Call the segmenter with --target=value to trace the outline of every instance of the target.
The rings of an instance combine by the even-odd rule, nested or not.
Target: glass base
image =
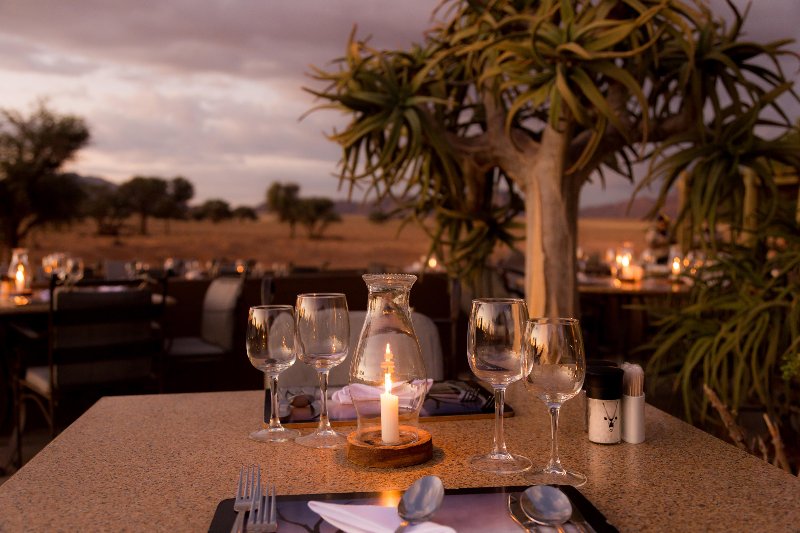
[[[498,474],[512,474],[526,471],[531,468],[532,464],[531,460],[524,456],[512,454],[500,454],[490,453],[488,454],[471,456],[469,463],[472,468],[479,471]]]
[[[250,439],[262,442],[285,442],[295,439],[301,435],[299,431],[282,427],[278,428],[266,428],[252,432],[249,436]]]
[[[296,438],[295,442],[304,446],[313,448],[334,449],[343,448],[347,443],[347,435],[331,430],[316,430],[315,432],[308,435]]]
[[[587,478],[584,474],[577,472],[564,470],[563,472],[555,471],[549,471],[545,469],[538,469],[529,472],[525,475],[525,479],[532,484],[537,485],[568,485],[576,487],[580,487],[587,482]]]

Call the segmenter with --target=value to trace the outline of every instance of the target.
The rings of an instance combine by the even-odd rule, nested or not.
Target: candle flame
[[[16,271],[15,277],[18,282],[24,282],[25,276],[24,270],[24,266],[20,264],[17,268],[17,273]]]
[[[385,381],[384,385],[386,394],[387,393],[391,392],[392,385],[391,378],[391,374],[394,370],[393,355],[390,348],[390,344],[387,342],[384,358],[384,362],[380,365],[385,371]]]

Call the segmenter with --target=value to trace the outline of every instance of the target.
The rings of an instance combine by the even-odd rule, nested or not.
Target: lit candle
[[[398,396],[391,393],[392,388],[391,371],[394,365],[392,361],[393,355],[387,343],[384,359],[384,363],[380,366],[384,367],[385,373],[385,392],[380,395],[381,417],[381,438],[384,444],[396,444],[400,442],[399,431],[399,400]]]
[[[679,276],[681,268],[681,262],[679,257],[674,257],[672,263],[672,273],[673,277],[677,278]]]
[[[15,276],[15,288],[17,293],[21,293],[24,292],[25,286],[25,277],[24,266],[21,264],[17,266],[17,270]]]

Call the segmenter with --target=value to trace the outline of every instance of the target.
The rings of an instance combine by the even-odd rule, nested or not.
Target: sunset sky
[[[197,201],[220,197],[236,205],[255,205],[263,201],[265,190],[274,180],[301,184],[301,194],[344,197],[334,173],[341,149],[323,136],[343,119],[333,112],[317,112],[299,122],[299,118],[314,105],[312,97],[300,89],[313,83],[307,76],[310,65],[325,66],[341,55],[354,23],[362,36],[372,35],[371,43],[378,48],[404,48],[421,38],[438,0],[298,0],[170,0],[163,2],[134,2],[99,0],[0,0],[0,107],[28,111],[43,97],[55,111],[83,116],[90,126],[92,141],[71,167],[78,172],[121,182],[135,175],[184,176],[195,184]],[[800,36],[800,0],[756,0],[749,18],[748,35],[757,41]],[[581,205],[597,205],[629,197],[630,188],[617,178],[601,194],[595,186],[586,187]]]

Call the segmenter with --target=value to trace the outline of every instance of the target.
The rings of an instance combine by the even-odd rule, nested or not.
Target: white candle
[[[390,371],[393,367],[392,360],[393,356],[387,343],[385,358],[385,379],[384,384],[385,388],[385,392],[380,395],[381,417],[381,438],[384,444],[396,444],[400,442],[399,431],[399,400],[398,396],[391,393],[392,388],[392,384]]]
[[[15,276],[15,288],[17,293],[21,293],[24,292],[25,286],[25,276],[24,269],[23,265],[18,265],[17,270]]]
[[[672,274],[675,278],[676,277],[680,274],[681,267],[681,263],[680,258],[676,257],[673,259],[672,266]]]

